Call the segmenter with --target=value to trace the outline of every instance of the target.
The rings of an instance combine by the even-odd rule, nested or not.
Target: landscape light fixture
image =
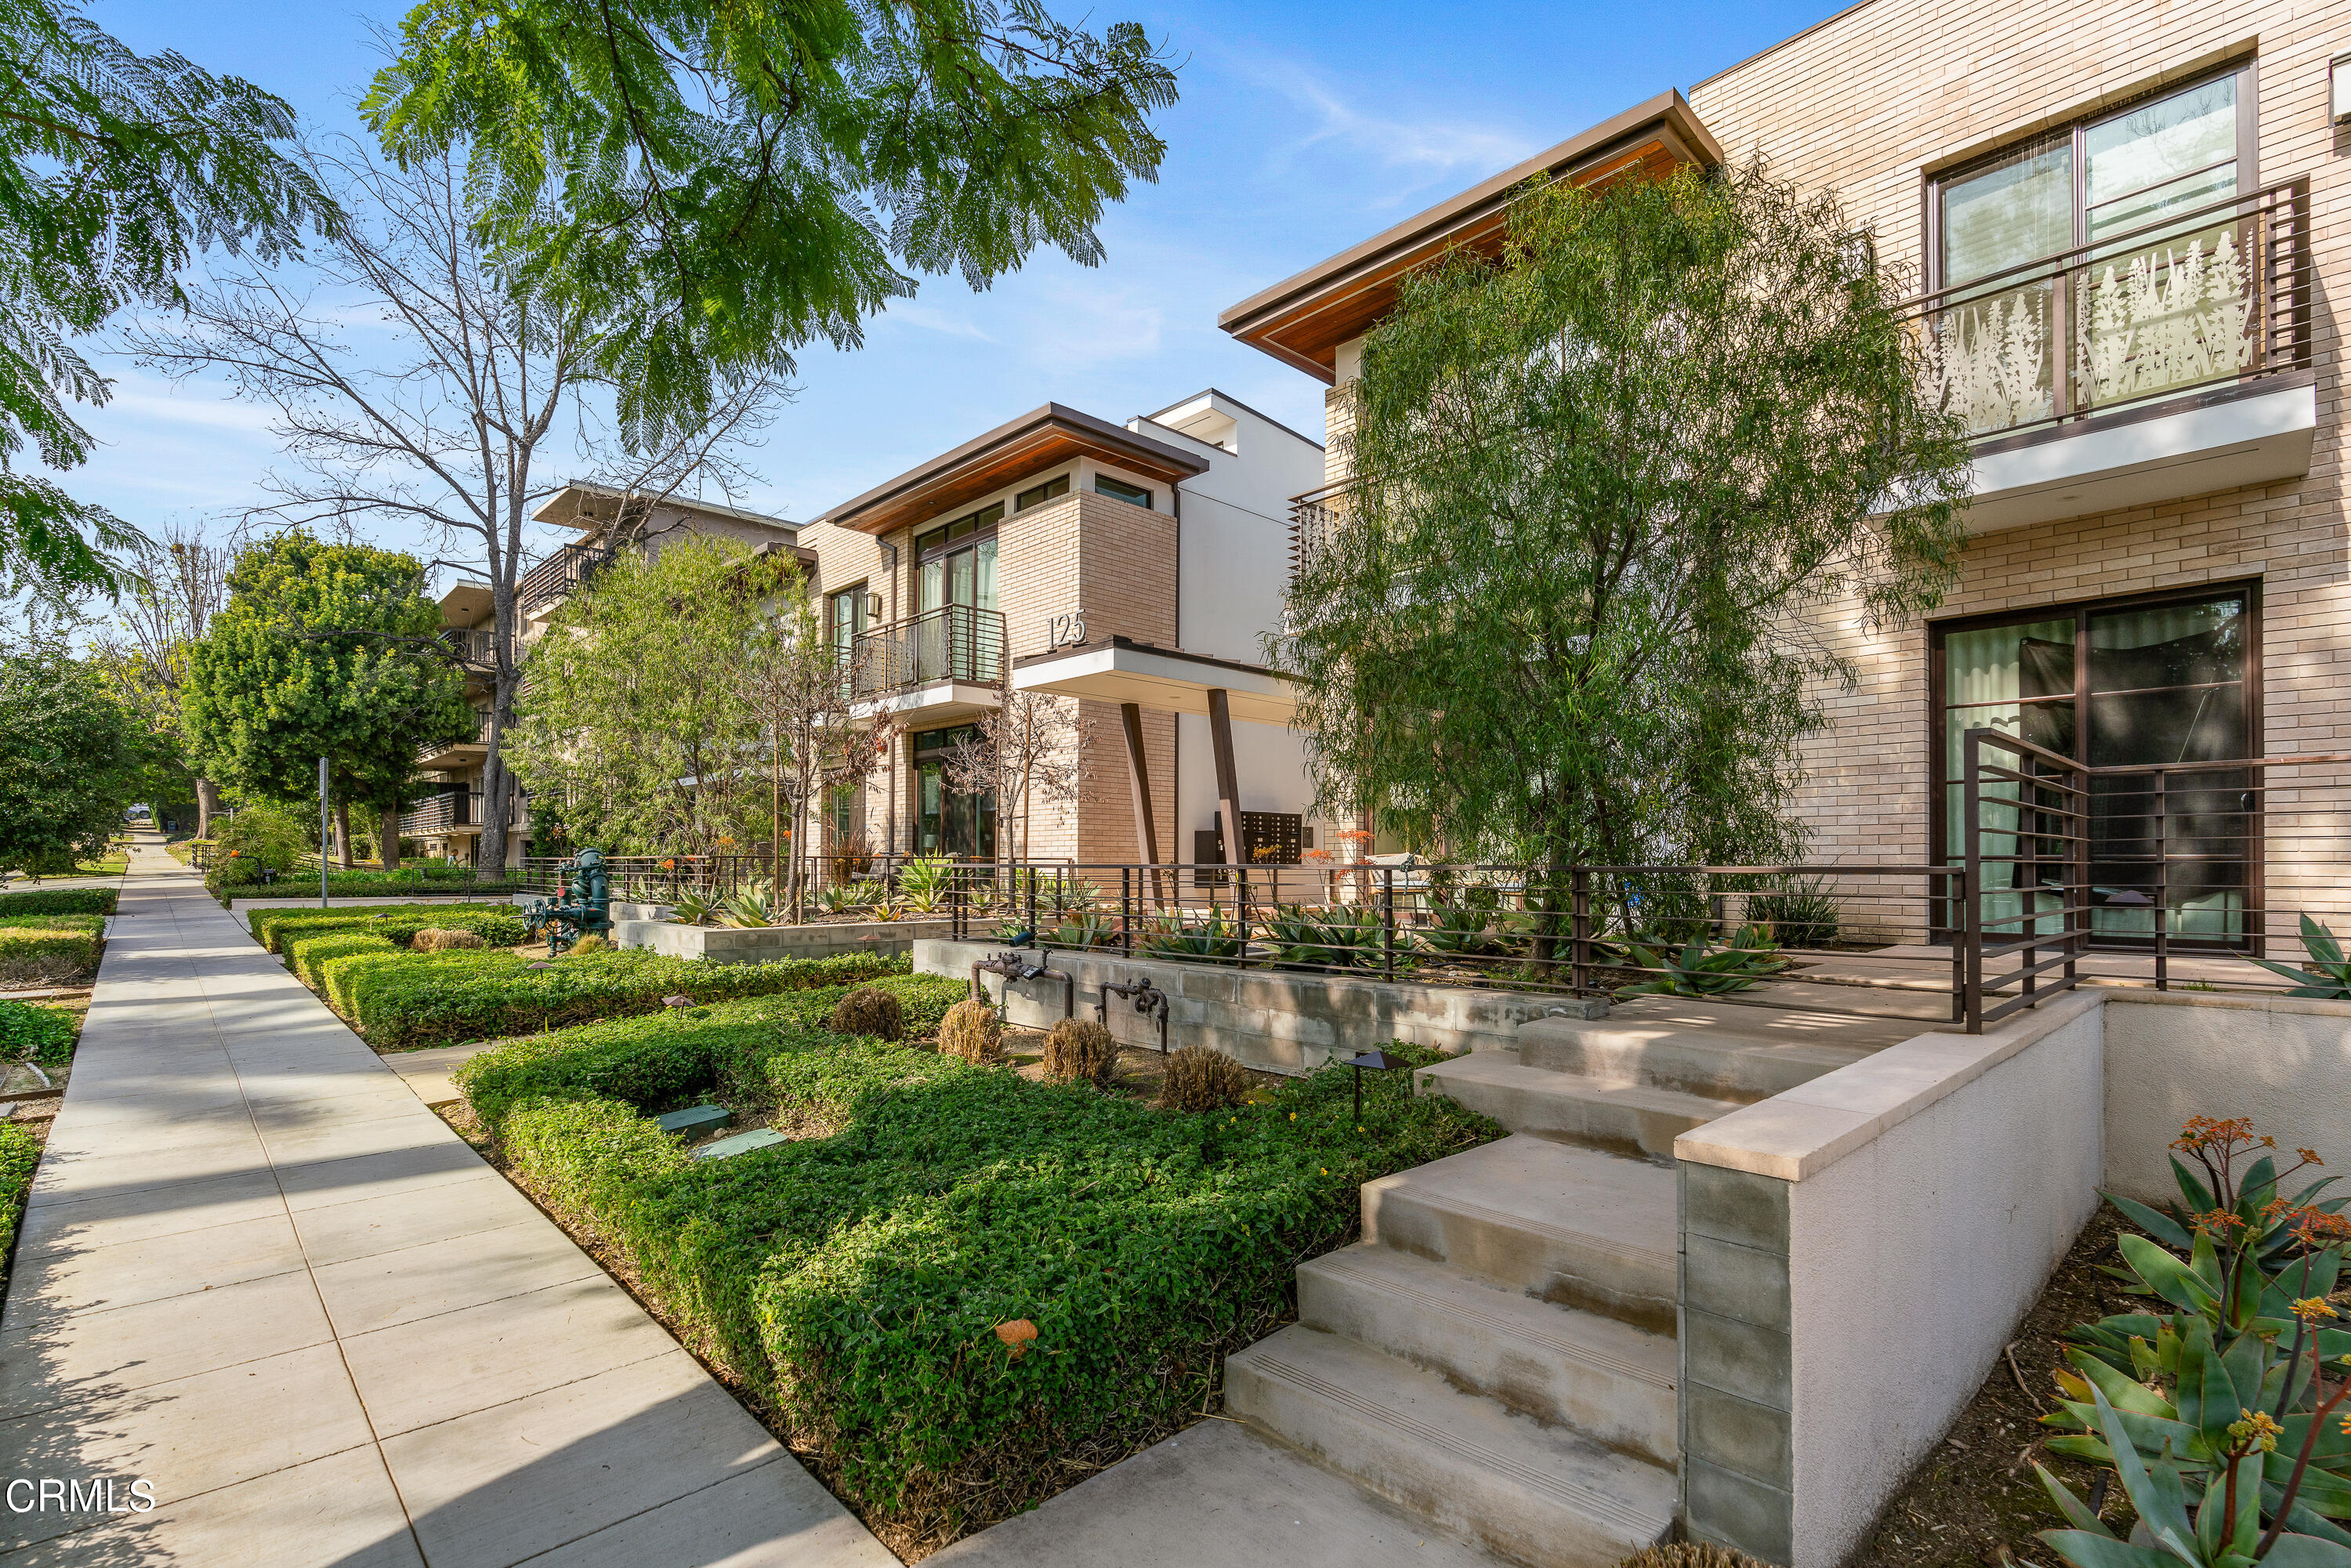
[[[1362,1086],[1364,1071],[1367,1068],[1380,1072],[1411,1066],[1406,1060],[1379,1050],[1373,1050],[1348,1060],[1345,1064],[1353,1069],[1353,1093],[1354,1119],[1360,1124],[1363,1114]],[[1412,1082],[1407,1078],[1407,1093]]]

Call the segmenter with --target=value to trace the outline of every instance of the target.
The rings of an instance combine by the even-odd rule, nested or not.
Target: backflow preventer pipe
[[[1015,980],[1050,979],[1060,981],[1064,990],[1064,1019],[1073,1018],[1075,980],[1071,975],[1029,961],[1017,952],[1008,951],[992,957],[977,961],[970,967],[970,984],[973,999],[987,1000],[980,977],[983,971],[1005,977],[1008,1006],[1009,984]]]
[[[1168,1053],[1169,1000],[1167,994],[1157,988],[1147,976],[1130,983],[1103,983],[1097,1001],[1098,1018],[1107,1028],[1107,1005],[1111,994],[1131,998],[1137,1013],[1156,1018],[1160,1051],[1165,1055]]]

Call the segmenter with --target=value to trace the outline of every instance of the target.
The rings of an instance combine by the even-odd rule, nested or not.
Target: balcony
[[[1915,299],[1904,312],[1919,344],[1921,389],[1928,404],[1960,417],[1977,443],[1968,524],[1978,533],[2168,500],[2307,473],[2316,419],[2311,368],[2313,298],[2308,182],[2297,179]]]
[[[404,838],[441,835],[455,831],[477,831],[481,824],[482,794],[478,791],[449,791],[434,797],[402,815],[400,831]]]
[[[564,598],[588,583],[612,558],[614,552],[581,543],[567,544],[542,561],[523,578],[517,588],[517,602],[527,615]]]
[[[853,706],[885,705],[897,713],[948,706],[975,708],[988,706],[985,693],[971,688],[991,688],[999,681],[1004,665],[1005,631],[1001,612],[962,605],[947,605],[905,621],[857,634],[841,663],[843,694]],[[928,695],[936,700],[915,700],[929,688],[944,688]]]
[[[488,713],[477,713],[475,726],[471,735],[421,747],[416,759],[421,767],[448,768],[480,760],[486,752],[490,725]]]
[[[488,664],[493,658],[495,629],[491,627],[447,627],[440,634],[439,639],[454,658],[478,665]]]

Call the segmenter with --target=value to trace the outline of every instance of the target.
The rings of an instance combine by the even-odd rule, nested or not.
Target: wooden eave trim
[[[819,521],[877,536],[936,516],[1017,484],[1021,477],[1075,458],[1090,457],[1172,486],[1206,471],[1209,465],[1177,448],[1060,404],[1046,404],[825,513]]]
[[[1676,89],[1658,95],[1221,312],[1217,325],[1230,335],[1328,382],[1335,381],[1335,365],[1327,355],[1336,343],[1295,344],[1300,328],[1360,300],[1364,294],[1392,287],[1397,277],[1457,244],[1500,225],[1513,191],[1541,174],[1588,183],[1604,178],[1654,145],[1677,161],[1713,166],[1723,162],[1719,146]]]

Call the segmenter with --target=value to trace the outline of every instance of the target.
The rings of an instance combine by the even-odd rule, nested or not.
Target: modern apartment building
[[[1320,445],[1215,390],[1120,424],[1056,403],[1034,409],[829,510],[799,536],[815,559],[815,585],[852,711],[888,728],[888,763],[826,813],[825,842],[881,852],[1092,863],[1297,857],[1326,827],[1310,820],[1312,791],[1284,685],[1264,670],[1262,638],[1280,628],[1287,569],[1289,498],[1322,479]],[[1007,801],[957,788],[949,758],[1008,691],[1065,698],[1074,797]],[[1228,810],[1241,824],[1234,844],[1219,826]]]
[[[1491,244],[1515,187],[1541,174],[1585,183],[1754,156],[1807,190],[1834,190],[1889,261],[1911,273],[1930,393],[1975,433],[1970,544],[1957,587],[1929,623],[1865,632],[1857,604],[1823,606],[1818,631],[1854,660],[1859,685],[1820,692],[1834,726],[1806,745],[1814,859],[1914,863],[1960,858],[1962,735],[1988,727],[2095,767],[2334,753],[2351,722],[2351,576],[2346,576],[2332,281],[2347,271],[2342,203],[2351,134],[2335,115],[2335,57],[2351,47],[2342,11],[2267,4],[2145,9],[2103,3],[2050,15],[2013,0],[1954,14],[1924,0],[1868,0],[1682,94],[1669,91],[1231,308],[1220,322],[1234,336],[1328,383],[1329,483],[1348,476],[1349,382],[1402,274],[1450,246]],[[2119,848],[2198,840],[2217,855],[2160,890],[2172,935],[2238,945],[2294,929],[2294,906],[2342,910],[2351,876],[2336,831],[2277,789],[2248,826],[2234,789],[2175,797],[2165,826],[2143,785],[2104,803],[2093,826],[2094,930],[2121,938],[2151,931],[2150,889]],[[1311,495],[1298,508],[1304,542],[1328,516]]]
[[[1926,392],[1973,434],[1970,543],[1947,602],[1923,623],[1870,628],[1855,602],[1818,605],[1810,632],[1847,653],[1860,679],[1818,692],[1834,725],[1806,743],[1813,861],[1885,865],[1960,861],[1966,831],[1963,737],[1984,729],[2044,748],[2087,826],[2050,852],[2088,868],[2053,885],[1986,852],[1979,892],[1987,909],[2042,910],[2045,936],[2085,919],[2093,946],[2146,948],[2156,930],[2208,950],[2291,954],[2299,913],[2342,921],[2351,893],[2339,774],[2213,765],[2159,791],[2137,769],[2341,754],[2351,727],[2351,540],[2344,510],[2336,279],[2348,283],[2351,10],[2270,0],[2167,6],[1867,0],[1688,90],[1665,93],[1231,308],[1225,329],[1329,386],[1326,491],[1300,497],[1293,521],[1301,550],[1346,519],[1324,497],[1349,478],[1350,386],[1405,272],[1454,246],[1493,246],[1515,188],[1541,175],[1590,183],[1763,156],[1779,177],[1837,194],[1885,258],[1910,270]],[[1851,1556],[1881,1503],[1942,1431],[1922,1402],[1858,1396],[1845,1368],[1803,1363],[1792,1287],[1789,1185],[1684,1163],[1667,1217],[1740,1182],[1738,1219],[1689,1222],[1678,1260],[1663,1221],[1654,1261],[1678,1291],[1673,1387],[1680,1427],[1654,1455],[1673,1474],[1601,1483],[1521,1427],[1455,1464],[1519,1477],[1562,1516],[1659,1524],[1668,1505],[1687,1534],[1810,1568]],[[1866,1182],[1918,1182],[1914,1218],[1970,1236],[1940,1173],[1872,1168]],[[1553,1529],[1541,1561],[1606,1562],[1617,1553]],[[1880,1267],[1813,1232],[1809,1269]],[[1614,1188],[1559,1177],[1564,1204],[1614,1205]],[[2049,1243],[2015,1227],[1986,1244],[2039,1260]],[[1954,1312],[1991,1319],[1994,1348],[2013,1307],[1972,1297]],[[1583,1302],[1576,1265],[1528,1288]],[[1554,1321],[1555,1365],[1578,1364]],[[1840,1293],[1813,1278],[1813,1312]]]
[[[789,552],[808,569],[813,559],[797,545],[799,526],[787,520],[705,502],[669,499],[647,503],[612,488],[576,484],[559,489],[533,514],[536,522],[575,530],[579,537],[558,547],[517,584],[522,639],[526,646],[543,632],[559,605],[622,550],[634,549],[654,559],[669,541],[690,535],[732,538],[756,551]],[[430,858],[473,861],[484,818],[481,776],[486,757],[488,686],[481,676],[469,674],[466,696],[481,716],[473,736],[423,750],[418,758],[434,792],[402,816],[402,835]],[[478,660],[487,655],[496,619],[492,593],[487,583],[461,578],[439,601],[449,641],[463,654]],[[507,844],[508,863],[519,863],[528,831],[528,802],[517,797]]]

